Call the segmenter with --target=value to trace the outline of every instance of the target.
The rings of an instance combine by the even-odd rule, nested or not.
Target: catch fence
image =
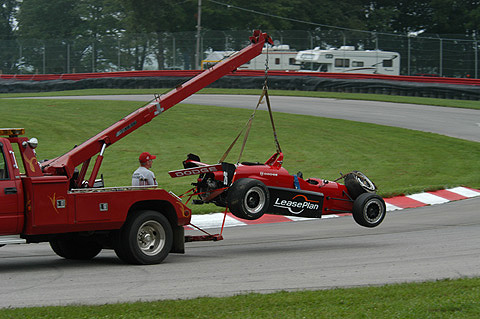
[[[30,39],[0,40],[0,73],[9,74],[51,74],[145,70],[186,70],[197,69],[196,60],[196,31],[188,32],[144,34],[123,34],[115,36],[109,35],[98,37],[94,39],[82,37],[74,39],[54,39],[46,40]],[[400,75],[415,75],[449,77],[479,78],[479,40],[459,35],[433,35],[413,33],[407,34],[393,34],[358,31],[344,31],[329,29],[320,29],[313,31],[267,31],[278,45],[289,45],[291,49],[297,51],[319,47],[323,49],[337,48],[343,45],[354,46],[358,50],[378,50],[399,52],[401,59]],[[200,60],[204,59],[208,51],[218,51],[239,50],[247,44],[252,31],[203,31],[200,35]]]

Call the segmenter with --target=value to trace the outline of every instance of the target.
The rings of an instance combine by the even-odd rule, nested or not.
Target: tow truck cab
[[[54,175],[44,174],[36,158],[35,151],[38,141],[34,138],[18,137],[24,133],[25,129],[0,129],[0,236],[17,235],[27,243],[50,242],[55,252],[61,256],[72,259],[88,259],[95,256],[78,254],[74,253],[85,246],[94,247],[97,255],[102,248],[114,248],[121,251],[125,250],[121,245],[128,245],[125,241],[116,237],[127,226],[136,222],[139,216],[150,216],[154,221],[147,218],[144,222],[145,226],[138,225],[136,230],[146,237],[138,241],[152,244],[152,235],[147,232],[166,232],[161,239],[171,245],[167,252],[184,253],[184,225],[190,224],[191,210],[182,204],[180,200],[173,194],[155,187],[130,187],[72,188],[72,183],[66,175]],[[144,251],[147,258],[140,258],[129,256],[121,258],[130,263],[156,263],[160,259],[154,259],[147,246]],[[161,229],[160,223],[155,222],[156,215],[161,215],[161,226],[168,229]],[[16,143],[18,150],[21,156],[16,156],[14,149]],[[18,161],[21,157],[23,168]],[[21,173],[21,168],[26,173]]]
[[[6,135],[12,135],[12,130],[0,130],[0,235],[7,235],[18,234],[22,229],[24,222],[24,211],[23,190],[17,163],[9,140],[1,136]]]

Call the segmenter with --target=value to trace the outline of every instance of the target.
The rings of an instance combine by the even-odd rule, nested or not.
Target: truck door
[[[16,182],[13,174],[11,165],[8,164],[12,162],[7,156],[11,156],[6,150],[5,144],[0,140],[0,235],[9,235],[18,233],[20,225],[19,224],[23,212],[19,212],[19,208],[18,195],[21,190],[17,189],[21,184]]]

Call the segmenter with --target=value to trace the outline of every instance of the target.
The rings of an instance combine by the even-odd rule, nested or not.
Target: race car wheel
[[[345,185],[352,199],[356,199],[360,194],[367,193],[375,193],[376,189],[377,189],[374,183],[364,174],[358,171],[354,171],[351,173],[347,174],[344,180]]]
[[[355,199],[352,212],[355,221],[360,225],[366,227],[375,227],[379,225],[383,220],[386,214],[386,206],[383,198],[378,195],[369,193],[363,193]]]
[[[228,191],[227,198],[227,205],[233,215],[239,218],[250,220],[254,220],[260,218],[267,210],[270,198],[268,190],[264,184],[258,180],[247,178],[236,180]]]

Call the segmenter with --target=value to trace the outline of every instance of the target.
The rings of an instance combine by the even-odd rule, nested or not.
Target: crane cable
[[[282,152],[279,144],[275,126],[269,97],[268,92],[268,84],[267,86],[268,78],[268,72],[269,68],[268,64],[269,56],[268,45],[267,48],[266,53],[265,72],[265,77],[262,94],[260,96],[257,104],[254,110],[246,124],[242,129],[226,151],[223,155],[219,162],[220,163],[224,162],[224,161],[235,144],[245,130],[243,141],[237,163],[239,163],[245,147],[252,124],[253,120],[260,105],[265,97],[266,102],[272,127],[277,154]]]

